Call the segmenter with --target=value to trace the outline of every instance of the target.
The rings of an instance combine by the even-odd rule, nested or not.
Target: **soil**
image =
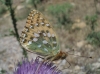
[[[60,48],[62,50],[67,52],[70,51],[67,58],[67,62],[68,62],[71,64],[69,68],[63,69],[64,65],[61,67],[60,65],[60,67],[63,72],[63,74],[100,74],[100,70],[98,70],[100,67],[100,48],[99,46],[95,46],[91,44],[86,41],[86,37],[91,31],[90,26],[86,24],[85,17],[88,15],[93,15],[97,13],[98,17],[97,21],[98,25],[96,27],[96,31],[100,31],[100,27],[99,22],[100,24],[100,8],[99,10],[100,1],[98,0],[43,0],[43,3],[39,4],[37,4],[37,9],[39,12],[40,10],[49,21],[53,24],[53,23],[55,24],[54,27],[56,28],[54,28],[59,38]],[[23,56],[21,47],[16,39],[16,37],[12,35],[12,31],[14,31],[12,22],[9,11],[6,11],[0,18],[0,70],[6,70],[9,74],[13,74],[14,68],[15,70],[16,64],[25,56]],[[70,13],[70,17],[73,22],[72,27],[69,29],[68,30],[65,26],[57,27],[57,23],[54,21],[52,21],[52,17],[53,18],[47,11],[47,7],[52,4],[54,5],[59,4],[65,3],[63,2],[67,2],[72,4],[73,6]],[[15,9],[15,13],[17,20],[17,28],[20,36],[22,30],[25,25],[27,16],[31,9],[35,9],[31,4],[27,4],[27,2],[28,0],[26,2],[23,0],[13,0],[13,8]],[[35,59],[37,55],[32,53],[29,53],[28,51],[28,56],[31,61],[32,58]],[[42,11],[41,11],[42,7],[44,7]],[[66,63],[66,66],[68,66],[68,63]],[[88,57],[90,57],[91,55],[92,59]],[[74,48],[74,52],[73,50]],[[73,55],[70,55],[71,54]],[[83,56],[85,57],[82,57]]]

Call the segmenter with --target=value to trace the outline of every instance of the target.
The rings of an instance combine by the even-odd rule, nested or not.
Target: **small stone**
[[[86,42],[85,41],[81,41],[76,43],[77,47],[81,48],[81,47],[85,45]]]
[[[100,67],[100,63],[96,62],[97,63],[93,63],[92,65],[94,69],[96,69]]]
[[[80,66],[76,65],[75,68],[75,70],[80,70]]]
[[[82,22],[79,22],[77,19],[77,23],[73,24],[72,29],[80,28],[81,29],[86,27],[86,23]]]
[[[78,23],[82,20],[79,19],[76,19],[75,22]]]
[[[19,5],[19,7],[18,5],[16,9],[19,10],[25,7],[24,5]]]
[[[100,3],[97,3],[97,10],[100,14]]]
[[[98,62],[100,62],[100,58],[99,57]]]
[[[93,49],[93,46],[91,44],[88,44],[84,46],[89,49]]]
[[[11,64],[8,66],[9,70],[13,70],[14,69],[14,65]]]
[[[86,74],[86,72],[80,72],[77,74]]]

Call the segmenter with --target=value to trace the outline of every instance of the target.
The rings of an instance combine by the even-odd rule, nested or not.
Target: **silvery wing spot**
[[[55,55],[57,54],[59,50],[59,46],[57,37],[53,29],[52,30],[52,26],[50,24],[43,15],[39,12],[35,10],[32,10],[27,18],[26,24],[23,31],[22,32],[20,39],[20,41],[22,45],[25,49],[34,53],[36,53],[40,55]]]

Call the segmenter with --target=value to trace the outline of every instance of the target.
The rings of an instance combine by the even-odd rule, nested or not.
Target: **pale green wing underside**
[[[24,30],[22,32],[20,39],[20,41],[23,47],[29,51],[42,55],[56,55],[59,50],[59,46],[58,42],[59,43],[56,35],[53,29],[52,28],[52,27],[49,22],[45,19],[41,13],[35,10],[31,11],[27,19],[27,20]]]

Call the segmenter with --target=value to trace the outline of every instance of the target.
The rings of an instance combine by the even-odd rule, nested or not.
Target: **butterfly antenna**
[[[69,55],[80,56],[78,57],[88,58],[92,59],[91,55],[90,57],[84,56],[76,55],[68,53]]]
[[[67,52],[68,55],[72,55],[85,58],[89,58],[92,59],[91,55],[90,57],[85,56],[75,55],[68,52],[71,52],[75,50],[73,49],[68,51]]]

